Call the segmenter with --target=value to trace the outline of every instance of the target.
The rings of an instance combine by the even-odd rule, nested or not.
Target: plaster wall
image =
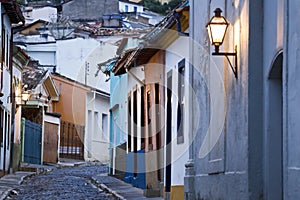
[[[250,114],[249,111],[252,105],[248,104],[251,99],[255,99],[256,95],[262,96],[258,89],[254,95],[254,88],[249,88],[249,81],[255,81],[255,74],[249,73],[259,66],[249,63],[248,59],[254,59],[254,54],[250,55],[248,47],[250,19],[249,7],[257,3],[250,4],[248,0],[232,1],[218,1],[214,0],[200,2],[195,0],[190,2],[191,5],[190,34],[193,39],[191,46],[192,51],[190,55],[193,71],[193,87],[196,99],[193,99],[193,110],[191,116],[194,116],[193,123],[193,131],[190,139],[192,143],[190,153],[194,163],[194,177],[193,182],[194,198],[199,199],[257,199],[262,195],[260,190],[255,190],[254,182],[259,185],[261,180],[257,180],[255,173],[260,174],[260,170],[256,167],[262,165],[259,156],[255,157],[249,145],[253,145],[254,141],[259,141],[258,138],[261,132],[254,132],[255,128],[259,128],[261,124],[257,122],[256,126],[252,126],[256,119],[262,120],[260,112]],[[233,52],[236,45],[238,53],[238,79],[235,79],[229,64],[225,57],[219,56],[220,57],[210,55],[214,50],[210,43],[206,28],[206,24],[214,14],[213,12],[217,7],[223,10],[222,15],[226,17],[230,24],[223,44],[220,51],[229,52]],[[253,166],[249,166],[249,159],[258,160]],[[220,125],[224,121],[223,125],[218,131],[214,127]],[[247,134],[252,134],[254,138],[249,138]],[[230,57],[231,63],[234,63],[234,59]],[[253,45],[257,43],[255,41],[251,41]],[[262,104],[260,99],[257,105]],[[251,36],[259,38],[260,36]],[[203,147],[207,142],[208,145]],[[259,107],[256,108],[259,112]],[[218,114],[215,115],[216,110]]]
[[[264,17],[264,48],[263,52],[264,58],[263,62],[264,86],[263,84],[264,92],[264,141],[263,139],[264,147],[264,199],[281,199],[283,193],[282,166],[283,162],[282,151],[283,138],[282,127],[283,123],[282,118],[283,114],[282,109],[282,75],[276,79],[271,78],[272,76],[272,68],[275,68],[274,63],[276,56],[283,50],[284,18],[284,0],[278,0],[274,1],[266,0],[264,2],[264,15],[269,17]],[[282,66],[278,66],[278,68],[282,68]]]
[[[300,93],[299,87],[300,83],[299,77],[300,73],[299,68],[300,57],[299,44],[300,27],[298,25],[300,22],[300,15],[299,11],[300,5],[300,1],[284,0],[284,7],[286,11],[284,24],[286,29],[284,33],[284,49],[283,86],[284,84],[283,91],[284,95],[283,104],[283,110],[284,114],[283,118],[284,122],[283,131],[284,139],[284,147],[283,145],[285,159],[284,160],[284,199],[300,199],[300,190],[298,186],[300,183],[300,160],[298,156],[300,152],[299,144],[300,140],[299,133],[300,123],[300,113],[297,108],[299,107]]]
[[[25,11],[23,14],[25,18],[26,22],[27,23],[31,23],[37,20],[43,20],[49,22],[56,22],[57,16],[57,9],[53,7],[43,7],[41,8],[33,8],[32,12],[27,14]]]
[[[84,160],[93,161],[100,161],[104,163],[107,163],[109,159],[109,121],[109,115],[108,111],[109,107],[109,98],[101,95],[95,92],[91,92],[87,94],[87,111],[91,113],[91,116],[87,112],[86,125],[87,123],[86,130],[86,139],[85,150],[90,152],[91,156],[86,156]],[[107,123],[106,125],[107,129],[105,134],[102,129],[103,125],[103,114],[105,114],[107,118]],[[89,155],[86,152],[85,155]]]
[[[80,85],[74,83],[59,77],[53,75],[53,79],[55,83],[56,86],[60,92],[60,100],[57,102],[53,102],[53,112],[56,112],[61,114],[61,121],[71,122],[72,123],[80,125],[85,126],[86,100],[86,94],[89,89]]]
[[[188,137],[190,122],[191,117],[189,111],[190,111],[189,102],[189,89],[191,89],[191,86],[189,82],[189,45],[189,37],[183,37],[181,36],[169,46],[166,50],[166,75],[172,71],[172,88],[170,88],[173,94],[172,101],[172,143],[171,141],[172,149],[172,154],[171,185],[173,186],[184,185],[184,172],[185,168],[184,164],[188,161],[188,151],[189,143]],[[178,65],[181,60],[185,58],[185,65],[184,76],[185,82],[181,84],[183,84],[185,89],[183,94],[184,98],[183,102],[180,102],[180,104],[184,109],[183,117],[184,121],[181,121],[181,125],[184,127],[183,130],[184,136],[183,143],[178,144],[177,139],[177,117],[178,95],[178,80],[181,76],[178,71]],[[167,76],[165,77],[165,81],[167,81]],[[167,87],[167,82],[165,84]],[[168,164],[166,162],[165,166]]]
[[[103,73],[99,72],[97,74],[98,68],[98,64],[107,60],[107,58],[114,57],[117,47],[113,45],[106,43],[102,43],[97,41],[93,39],[86,39],[76,38],[78,39],[65,40],[57,41],[57,53],[56,57],[57,63],[58,69],[57,67],[58,72],[72,79],[88,85],[102,90],[109,93],[109,82],[106,82],[107,77]]]
[[[3,170],[3,169],[8,170],[9,165],[10,161],[10,148],[11,126],[10,128],[11,121],[11,117],[10,119],[11,111],[11,100],[10,96],[11,92],[10,93],[11,86],[10,82],[11,80],[10,71],[8,65],[10,64],[7,62],[3,62],[3,87],[1,92],[4,94],[1,98],[3,103],[1,106],[4,110],[4,114],[8,114],[6,115],[10,117],[7,120],[7,126],[6,124],[7,129],[5,131],[5,125],[3,122],[3,145],[2,143],[0,154],[1,154],[0,158],[0,169]],[[7,44],[9,44],[10,39],[11,35],[11,26],[9,18],[5,15],[1,15],[1,19],[3,16],[3,22],[5,30],[5,32],[8,42]],[[11,55],[10,54],[10,49],[7,45],[6,50],[7,55],[8,53],[8,59]],[[5,11],[1,5],[1,7],[2,13],[6,12]],[[2,40],[3,36],[1,32],[1,42]],[[4,155],[5,157],[5,165],[4,162]],[[2,25],[0,25],[1,30],[2,29]],[[10,127],[9,131],[8,127]]]

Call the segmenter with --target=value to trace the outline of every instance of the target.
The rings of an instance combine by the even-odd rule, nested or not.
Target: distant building
[[[63,9],[62,14],[65,16],[69,16],[71,20],[80,21],[93,21],[102,19],[103,15],[108,14],[118,13],[119,11],[119,7],[118,0],[108,0],[110,1],[104,0],[74,0],[67,3],[63,4],[62,11]]]
[[[161,4],[168,3],[172,0],[158,0]]]
[[[144,10],[144,8],[142,4],[140,3],[134,2],[127,0],[119,0],[119,9],[120,13],[130,13],[128,12],[135,13],[142,13]]]

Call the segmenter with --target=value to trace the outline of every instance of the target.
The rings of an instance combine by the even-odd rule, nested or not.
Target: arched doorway
[[[277,54],[274,60],[270,71],[267,83],[266,92],[267,97],[266,106],[266,132],[265,143],[266,147],[265,166],[265,171],[266,179],[265,183],[266,195],[266,199],[273,200],[279,200],[283,199],[283,94],[282,75],[283,55],[282,51]]]

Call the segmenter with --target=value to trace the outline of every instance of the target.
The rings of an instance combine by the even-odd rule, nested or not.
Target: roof
[[[39,19],[40,20],[37,20],[29,24],[27,24],[21,27],[19,27],[15,29],[14,28],[14,33],[20,32],[35,25],[41,23],[41,24],[45,24],[49,23],[43,20]]]
[[[134,65],[135,66],[139,66],[148,62],[151,57],[155,55],[158,51],[166,49],[170,44],[178,38],[180,33],[173,34],[176,29],[176,25],[179,19],[180,23],[181,21],[182,30],[186,30],[189,26],[188,21],[189,14],[184,12],[189,11],[189,7],[188,0],[182,2],[172,11],[159,23],[147,34],[142,38],[143,42],[140,43],[138,47],[130,51],[126,51],[119,58],[112,69],[115,75],[120,75],[127,72],[125,70],[130,68]],[[183,13],[180,15],[177,13]]]
[[[25,68],[23,71],[22,75],[23,77],[23,88],[26,84],[28,90],[32,90],[36,88],[44,78],[46,76],[47,72],[48,71],[36,69],[30,68]]]
[[[39,62],[37,61],[31,61],[25,69],[23,70],[22,75],[23,76],[22,83],[22,88],[26,89],[29,91],[33,91],[37,89],[42,85],[44,86],[47,91],[47,92],[51,97],[52,100],[57,101],[59,100],[59,93],[56,87],[52,78],[51,73],[49,70],[39,69],[34,67]]]
[[[75,83],[90,90],[93,90],[98,92],[99,93],[100,93],[105,96],[110,96],[110,94],[104,91],[91,87],[80,82],[72,79],[56,72],[51,74],[55,77],[56,77],[66,80],[70,82]]]
[[[17,0],[0,0],[0,1],[3,5],[3,6],[6,11],[9,18],[11,22],[16,24],[20,22],[22,22],[24,25],[25,19],[22,13],[19,4],[15,1]]]

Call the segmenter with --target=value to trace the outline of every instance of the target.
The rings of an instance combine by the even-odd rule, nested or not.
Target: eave
[[[8,16],[12,24],[18,24],[20,22],[25,23],[25,19],[22,13],[18,3],[14,0],[0,0],[5,10],[5,12]]]
[[[130,70],[130,68],[143,65],[147,63],[158,51],[163,51],[167,49],[178,37],[185,34],[177,31],[177,24],[175,19],[174,14],[169,14],[163,21],[148,34],[144,38],[144,42],[140,43],[139,47],[130,52],[128,52],[117,61],[113,69],[113,73],[116,75],[120,75],[126,73],[126,70]],[[181,31],[186,31],[189,27],[189,5],[184,7],[180,7],[174,10],[180,14],[179,18],[181,25]]]

